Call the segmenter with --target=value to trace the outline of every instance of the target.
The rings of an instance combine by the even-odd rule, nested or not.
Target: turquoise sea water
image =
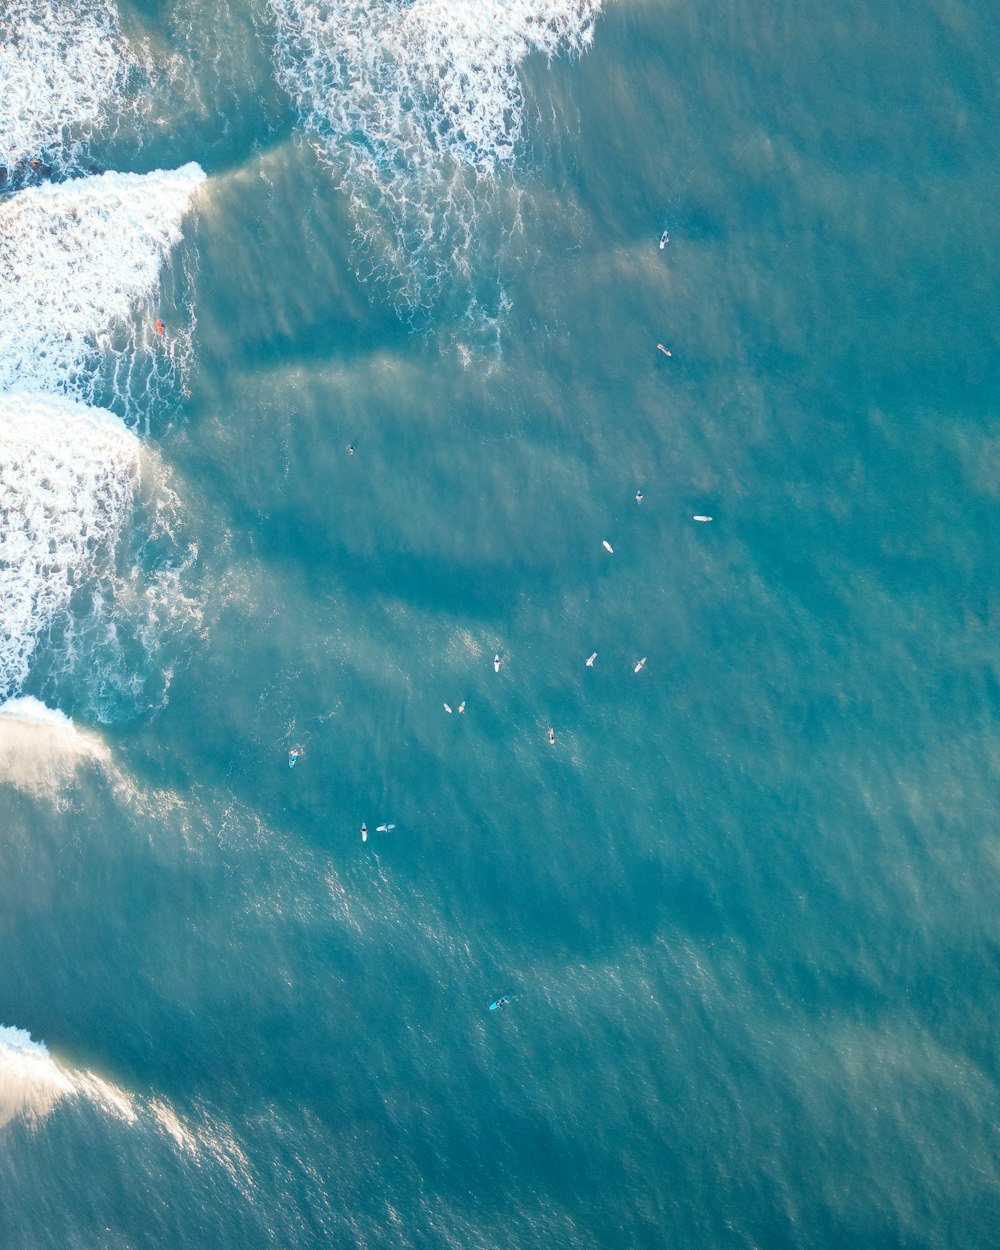
[[[620,3],[207,3],[51,6],[0,0],[0,383],[0,695],[18,702],[0,710],[0,1247],[688,1248],[978,1250],[1000,1238],[996,1016],[1000,664],[995,543],[1000,527],[997,18],[985,0],[887,5]]]

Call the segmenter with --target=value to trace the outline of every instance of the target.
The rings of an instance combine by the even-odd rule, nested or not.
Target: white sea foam
[[[117,11],[111,0],[6,0],[0,10],[0,165],[10,169],[18,162],[38,158],[65,167],[80,161],[88,139],[125,110],[130,79],[141,73],[145,51],[129,44],[122,34]]]
[[[139,443],[114,415],[63,397],[0,395],[0,604],[0,698],[17,691],[25,679],[40,634],[69,607],[73,595],[111,561],[114,542],[131,509],[137,483]]]
[[[581,53],[590,43],[603,0],[326,0],[269,0],[277,32],[278,78],[326,149],[350,197],[358,232],[371,251],[380,253],[402,303],[413,307],[431,297],[445,274],[467,264],[483,203],[495,215],[501,204],[489,200],[500,174],[514,162],[522,137],[525,110],[519,68],[529,54]]]
[[[193,163],[179,169],[140,175],[115,173],[29,188],[0,203],[0,391],[17,388],[72,393],[89,401],[104,397],[125,416],[183,378],[191,330],[171,324],[169,334],[159,335],[155,326],[161,271],[171,249],[182,239],[181,222],[205,174]]]
[[[36,796],[55,797],[73,778],[80,767],[87,764],[107,764],[111,758],[107,747],[97,735],[77,728],[67,716],[30,697],[23,697],[0,704],[0,784],[11,785]]]

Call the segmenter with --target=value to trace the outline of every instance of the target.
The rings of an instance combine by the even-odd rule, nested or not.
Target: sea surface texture
[[[1000,163],[996,0],[717,0],[0,0],[0,1250],[983,1250],[1000,1244],[1000,823]]]

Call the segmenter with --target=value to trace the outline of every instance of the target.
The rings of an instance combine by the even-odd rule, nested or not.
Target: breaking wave
[[[79,768],[86,764],[108,764],[110,757],[108,749],[97,735],[77,729],[68,717],[31,697],[23,697],[0,704],[0,784],[6,784],[36,796],[55,797],[73,778]]]
[[[122,32],[117,10],[110,0],[7,0],[0,11],[0,171],[0,189],[32,177],[32,160],[63,171],[85,162],[87,144],[96,131],[105,129],[126,111],[145,72],[146,50],[128,43]]]
[[[0,203],[0,390],[19,388],[74,394],[89,402],[112,406],[129,419],[181,387],[190,354],[191,325],[177,326],[172,316],[169,334],[159,334],[155,323],[162,271],[170,252],[182,239],[181,222],[205,174],[193,163],[179,169],[140,175],[114,173],[29,188]]]
[[[277,74],[333,165],[350,200],[359,240],[373,271],[387,279],[400,307],[413,310],[434,300],[445,284],[461,276],[475,289],[476,269],[495,253],[499,234],[516,226],[518,206],[516,187],[502,175],[514,164],[522,139],[525,107],[519,68],[530,54],[582,53],[590,44],[603,0],[308,0],[268,0],[277,33]]]
[[[55,1064],[43,1043],[33,1041],[25,1030],[0,1025],[0,1128],[18,1118],[34,1123],[45,1117],[60,1099],[73,1091],[73,1084]]]

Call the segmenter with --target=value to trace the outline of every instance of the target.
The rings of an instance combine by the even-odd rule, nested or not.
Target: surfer
[[[498,652],[494,657],[493,665],[495,673],[499,673],[501,665],[501,660]]]
[[[363,823],[360,830],[361,834],[362,841],[366,842],[368,838],[368,832],[367,827],[365,823]]]
[[[547,738],[550,746],[554,746],[556,742],[556,736],[554,730],[551,726],[548,730]]]
[[[660,237],[659,246],[662,251],[665,247],[665,246],[669,241],[669,232],[665,229]]]
[[[158,333],[162,336],[165,332],[165,328],[163,323],[161,319],[157,318],[155,322],[155,327]]]
[[[641,504],[644,498],[643,493],[638,488],[635,495],[635,500],[637,504]]]
[[[376,831],[382,833],[391,831],[395,829],[396,825],[392,823],[385,823],[378,826]]]
[[[606,551],[612,554],[614,553],[614,549],[612,545],[607,539],[602,540],[602,544]]]
[[[303,748],[297,746],[290,749],[288,753],[289,768],[294,768],[297,762],[304,754]]]
[[[443,705],[445,710],[448,714],[452,714],[452,708],[446,701]]]
[[[505,994],[490,1004],[489,1010],[494,1011],[492,1010],[504,1009],[506,1005],[510,1002],[510,994]]]
[[[643,657],[635,663],[634,669],[634,673],[639,673],[645,666],[647,657]]]
[[[459,714],[464,714],[466,704],[464,700],[458,705],[457,710]]]
[[[586,667],[593,667],[598,654],[596,650],[591,655],[586,661]]]
[[[657,346],[658,350],[668,357],[672,357],[672,352],[664,347],[663,343],[658,343]]]
[[[713,518],[707,515],[694,515],[692,519],[697,522],[705,523],[707,522],[711,522]]]
[[[350,455],[354,455],[356,450],[355,446],[351,443],[349,443],[346,448],[347,454]]]

